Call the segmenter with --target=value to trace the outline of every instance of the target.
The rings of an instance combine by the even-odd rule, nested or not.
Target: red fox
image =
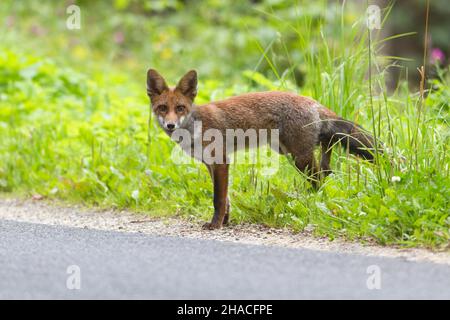
[[[305,173],[312,185],[317,189],[319,180],[331,173],[330,162],[332,147],[338,142],[351,153],[368,160],[374,161],[374,138],[359,126],[340,117],[314,100],[294,93],[273,91],[249,93],[214,102],[199,106],[193,104],[197,93],[197,74],[194,69],[186,73],[174,88],[169,88],[164,79],[156,70],[150,69],[147,73],[147,93],[151,101],[152,109],[162,129],[170,136],[178,129],[186,129],[194,136],[193,121],[201,121],[203,133],[209,129],[214,129],[224,133],[228,129],[278,129],[279,137],[278,153],[292,155],[298,170]],[[230,203],[228,197],[228,180],[229,164],[224,160],[213,163],[205,163],[211,176],[214,188],[214,214],[211,222],[204,225],[204,229],[216,229],[229,222],[230,212]],[[315,160],[314,151],[316,146],[321,146],[321,160],[318,166]],[[203,142],[203,148],[207,145]]]

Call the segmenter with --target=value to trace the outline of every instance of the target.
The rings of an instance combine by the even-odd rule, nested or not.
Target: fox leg
[[[230,201],[228,195],[226,198],[226,210],[225,215],[223,221],[223,225],[227,225],[229,223],[230,215]],[[208,170],[210,176],[213,183],[214,185],[214,176],[213,171],[214,166],[212,165],[205,164]]]
[[[230,217],[226,217],[229,212],[229,202],[227,197],[228,187],[228,176],[229,166],[226,162],[225,164],[220,164],[208,165],[208,169],[212,178],[214,186],[214,208],[215,212],[211,222],[207,223],[202,227],[205,229],[216,229],[221,227],[223,223],[227,223]]]
[[[307,153],[303,152],[301,154],[297,154],[293,153],[297,169],[306,174],[308,180],[316,190],[319,186],[319,176],[316,162],[315,160],[313,151]]]
[[[227,195],[226,202],[226,211],[223,221],[223,225],[228,225],[230,217],[230,203],[229,198]]]
[[[330,174],[332,173],[332,171],[330,167],[330,163],[332,152],[332,148],[322,144],[321,147],[321,155],[320,170],[323,177],[324,178]]]

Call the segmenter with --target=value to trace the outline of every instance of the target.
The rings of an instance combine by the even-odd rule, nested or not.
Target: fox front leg
[[[228,178],[229,164],[215,164],[207,167],[210,171],[212,177],[214,188],[214,215],[211,222],[204,225],[203,228],[211,230],[216,229],[222,227],[223,223],[229,220],[224,218],[228,212],[229,206],[229,202],[227,198],[228,186]]]
[[[228,225],[230,218],[230,201],[228,196],[227,195],[226,202],[226,210],[225,215],[223,221],[223,225]],[[214,167],[215,166],[204,163],[207,168],[213,184],[214,184],[214,175],[213,173]],[[205,229],[209,223],[204,225]]]
[[[228,225],[230,217],[230,203],[229,198],[227,195],[226,202],[226,211],[223,221],[223,225]]]

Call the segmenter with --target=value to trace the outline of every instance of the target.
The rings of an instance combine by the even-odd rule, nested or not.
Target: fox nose
[[[170,124],[166,124],[167,129],[171,130],[175,129],[175,124],[169,123]]]

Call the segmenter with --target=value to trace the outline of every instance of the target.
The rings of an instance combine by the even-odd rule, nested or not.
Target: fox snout
[[[176,126],[176,124],[168,123],[167,122],[166,127],[168,130],[174,130]]]
[[[169,132],[172,132],[177,129],[180,128],[185,118],[184,116],[178,117],[179,116],[171,117],[167,117],[159,116],[158,119],[160,126],[165,130]]]
[[[163,117],[159,117],[159,122],[162,128],[168,131],[173,131],[179,127],[178,121],[168,120],[164,119]]]

